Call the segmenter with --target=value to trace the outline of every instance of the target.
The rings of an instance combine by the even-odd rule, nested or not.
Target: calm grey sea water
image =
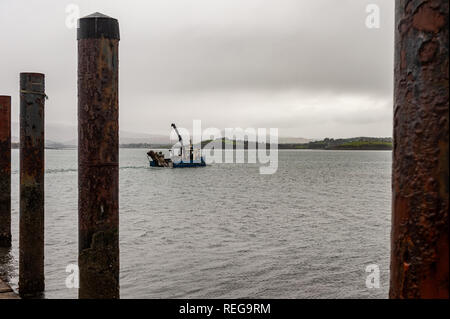
[[[391,152],[375,151],[279,151],[279,169],[275,175],[260,175],[257,164],[214,164],[205,168],[189,169],[173,169],[149,168],[144,149],[120,149],[120,208],[121,298],[243,298],[247,297],[282,298],[386,298],[388,293],[389,263],[390,205],[391,199],[390,182]],[[77,290],[65,287],[66,265],[77,262],[77,150],[46,150],[46,247],[45,252],[46,298],[77,298]],[[17,288],[18,256],[18,151],[13,150],[13,249],[8,253],[2,252],[0,270],[3,277],[7,272],[13,288]],[[366,289],[366,267],[369,263],[380,266],[381,280],[379,289]]]

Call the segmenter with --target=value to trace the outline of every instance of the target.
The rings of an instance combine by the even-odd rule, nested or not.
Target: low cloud
[[[182,0],[130,1],[74,1],[44,0],[37,2],[21,0],[3,0],[0,4],[0,42],[9,44],[2,46],[0,85],[1,94],[11,94],[13,98],[13,118],[18,121],[18,74],[24,71],[45,72],[47,85],[46,121],[76,124],[77,92],[76,76],[77,60],[75,30],[65,27],[66,7],[70,2],[79,5],[82,16],[98,10],[119,19],[121,30],[120,55],[120,125],[123,130],[164,133],[173,121],[189,127],[194,119],[201,119],[210,126],[225,127],[279,127],[281,135],[303,136],[308,137],[362,135],[390,135],[392,118],[393,17],[395,4],[390,0],[363,1],[359,0],[336,1],[332,0],[206,0],[186,1]],[[371,2],[381,6],[381,29],[367,29],[364,22],[366,17],[365,6]]]

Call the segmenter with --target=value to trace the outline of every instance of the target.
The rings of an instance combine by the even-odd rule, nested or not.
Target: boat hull
[[[185,162],[187,161],[173,162],[172,164],[172,161],[168,167],[173,168],[186,168],[199,167],[203,167],[207,165],[202,157],[201,161]],[[150,167],[164,167],[159,165],[158,164],[158,163],[152,160],[149,161]]]
[[[201,167],[206,166],[206,164],[203,160],[199,162],[185,162],[173,163],[173,168],[180,168],[197,167]]]

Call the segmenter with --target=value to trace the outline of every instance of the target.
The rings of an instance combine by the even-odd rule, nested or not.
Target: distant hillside
[[[135,148],[154,149],[170,149],[174,146],[171,144],[160,144],[142,143],[123,143],[125,144],[120,144],[120,148]]]
[[[392,150],[392,138],[362,137],[354,137],[356,138],[337,139],[327,138],[323,140],[313,141],[306,143],[278,143],[278,149],[311,149],[334,150]],[[236,148],[236,145],[244,145],[244,149],[248,149],[248,142],[239,142],[228,140],[224,138],[221,141],[219,140],[214,141],[215,147],[220,146],[220,142],[222,142],[222,148],[226,148],[226,145],[233,144],[233,148]],[[269,144],[256,144],[256,148],[269,147]],[[202,141],[202,148],[213,141]]]
[[[45,148],[48,149],[71,149],[76,148],[76,146],[52,141],[50,140],[45,140]],[[13,140],[12,139],[11,145],[12,149],[18,149],[20,145],[20,143]]]
[[[312,139],[301,138],[291,137],[279,137],[278,140],[279,144],[304,144],[313,141]],[[269,140],[269,139],[270,138],[266,139]]]
[[[76,147],[78,143],[77,134],[77,126],[73,125],[56,123],[46,123],[45,130],[45,137],[48,142],[46,140],[46,146],[52,148],[68,147],[71,148]],[[142,144],[146,143],[155,144],[171,144],[170,135],[156,134],[151,134],[139,132],[133,132],[120,130],[119,134],[120,144]],[[11,122],[12,139],[12,143],[19,143],[19,123],[15,122]]]
[[[392,150],[392,138],[361,137],[356,137],[354,138],[339,139],[325,138],[324,140],[316,141],[311,142],[303,144],[292,144],[280,145],[280,148],[301,149],[313,149],[336,150]]]

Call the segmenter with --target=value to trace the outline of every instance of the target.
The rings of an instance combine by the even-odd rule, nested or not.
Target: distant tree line
[[[340,139],[326,138],[322,140],[305,143],[292,143],[278,144],[278,149],[311,149],[334,150],[392,150],[392,138],[364,137],[356,137],[354,138],[348,138]],[[248,141],[232,140],[223,138],[218,140],[206,140],[201,142],[201,148],[205,148],[208,144],[210,147],[226,149],[248,149],[250,144],[250,147],[259,148],[270,148],[270,143],[250,143]],[[172,145],[155,144],[145,143],[137,143],[133,144],[121,144],[120,147],[123,148],[170,149]],[[210,143],[214,143],[211,146]]]
[[[153,148],[160,149],[168,149],[172,148],[172,145],[164,144],[160,144],[142,143],[130,143],[128,144],[120,144],[120,148],[142,148],[149,149]]]
[[[326,138],[322,140],[318,141],[314,141],[304,144],[282,144],[280,148],[307,149],[313,149],[336,150],[392,150],[392,138],[358,137],[355,138],[337,139],[330,138]]]
[[[326,138],[322,140],[305,143],[288,143],[278,144],[278,149],[312,149],[335,150],[392,150],[392,138],[362,137],[356,137],[354,138],[336,139],[330,138]],[[225,149],[227,145],[231,149],[241,148],[248,149],[249,145],[249,141],[239,141],[222,138],[223,139],[214,141],[216,147],[220,146],[220,142],[222,144],[222,148]],[[254,145],[255,149],[262,148],[270,148],[270,143],[250,143],[250,145]],[[212,140],[202,141],[202,148],[212,142]],[[230,144],[233,144],[232,148]]]

